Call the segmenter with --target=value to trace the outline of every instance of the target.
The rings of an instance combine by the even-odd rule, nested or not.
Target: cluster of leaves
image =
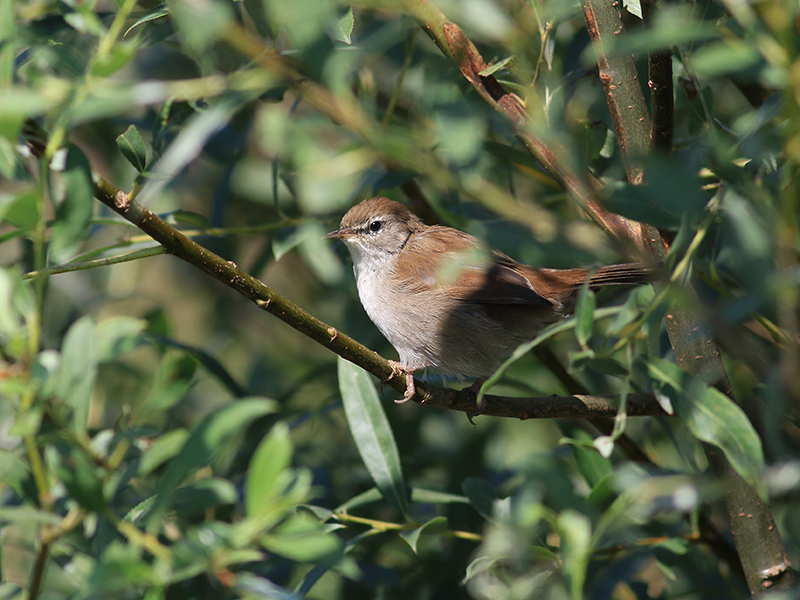
[[[800,472],[796,421],[798,272],[797,167],[800,162],[796,2],[660,4],[643,25],[634,2],[621,14],[628,32],[603,48],[612,56],[635,53],[642,74],[648,52],[672,47],[676,75],[673,154],[641,158],[648,186],[625,184],[623,159],[597,73],[580,6],[558,0],[452,2],[441,6],[492,62],[480,75],[493,77],[528,102],[529,129],[559,151],[562,163],[601,182],[603,199],[614,212],[675,234],[664,268],[675,285],[693,270],[703,275],[703,306],[692,307],[722,344],[739,407],[712,386],[676,367],[662,324],[668,306],[682,295],[678,286],[633,291],[619,306],[598,309],[592,292],[583,291],[574,317],[518,350],[484,388],[520,396],[573,392],[571,385],[620,396],[621,409],[612,431],[600,438],[575,422],[478,422],[412,405],[384,410],[369,376],[256,310],[224,288],[166,258],[141,260],[161,252],[150,239],[91,200],[99,175],[113,182],[176,227],[386,356],[393,352],[362,313],[344,255],[320,239],[345,209],[366,195],[412,196],[419,207],[527,263],[558,267],[615,261],[619,252],[514,138],[513,128],[471,91],[458,69],[419,29],[437,26],[438,7],[416,0],[347,5],[328,0],[51,2],[0,1],[0,413],[0,597],[155,598],[556,597],[747,597],[724,519],[714,506],[728,483],[710,480],[700,441],[719,446],[735,468],[772,506],[792,563],[800,563],[800,523],[795,509]],[[625,397],[629,391],[649,391],[680,418],[625,419]],[[533,359],[529,351],[545,342],[569,362],[568,377]],[[620,449],[639,444],[652,462],[634,461]]]

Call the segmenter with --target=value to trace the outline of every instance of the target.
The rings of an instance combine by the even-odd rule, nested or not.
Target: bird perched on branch
[[[427,225],[401,204],[381,196],[360,202],[344,215],[339,229],[326,235],[327,239],[343,239],[353,259],[359,297],[369,317],[399,353],[400,362],[390,361],[395,371],[405,375],[407,387],[402,402],[410,400],[415,394],[413,371],[430,366],[445,375],[478,377],[477,388],[518,345],[532,339],[545,327],[571,314],[580,288],[587,282],[590,289],[619,285],[642,284],[652,279],[652,269],[638,263],[620,264],[596,268],[558,269],[536,268],[521,264],[498,252],[488,250],[478,238],[449,227]]]

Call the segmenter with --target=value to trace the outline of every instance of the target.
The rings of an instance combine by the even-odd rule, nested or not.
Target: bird
[[[478,378],[470,388],[477,393],[482,383],[517,346],[532,339],[545,327],[572,314],[580,288],[587,283],[590,289],[646,283],[653,278],[653,268],[640,263],[629,263],[591,268],[552,269],[526,266],[497,251],[491,250],[478,238],[451,227],[426,224],[403,204],[384,197],[375,197],[360,202],[345,213],[338,229],[327,234],[324,239],[342,240],[351,254],[359,298],[370,319],[398,352],[400,361],[389,361],[395,374],[406,376],[406,391],[398,403],[408,402],[416,393],[413,371],[429,367],[445,376]]]

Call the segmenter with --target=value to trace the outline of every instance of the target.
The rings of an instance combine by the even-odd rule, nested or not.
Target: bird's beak
[[[353,230],[350,228],[341,228],[326,234],[322,239],[346,239],[354,234]]]

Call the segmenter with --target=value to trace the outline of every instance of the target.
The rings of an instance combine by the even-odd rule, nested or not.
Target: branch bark
[[[641,162],[649,150],[649,144],[645,141],[649,138],[650,121],[639,82],[633,56],[609,52],[609,42],[615,39],[623,32],[619,2],[612,3],[601,0],[583,0],[583,10],[587,29],[596,53],[600,79],[604,88],[609,109],[625,165],[628,180],[635,186],[643,182],[643,168]]]

